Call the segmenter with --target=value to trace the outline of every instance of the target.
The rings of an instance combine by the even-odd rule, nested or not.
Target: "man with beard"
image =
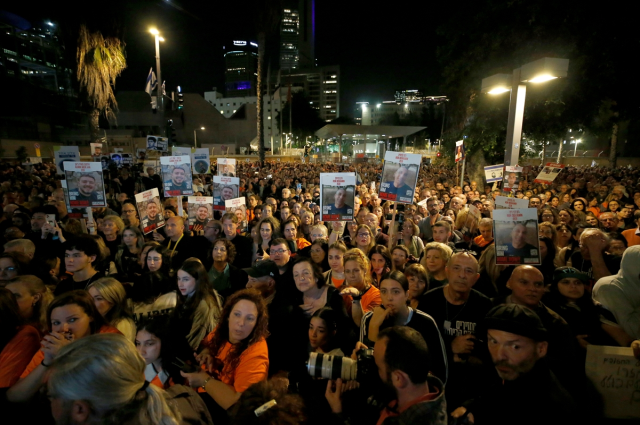
[[[234,198],[234,188],[230,186],[223,186],[220,192],[220,196],[215,198],[215,205],[224,206],[225,206],[225,202],[226,200],[230,200]]]
[[[394,180],[385,182],[382,183],[380,192],[388,196],[382,198],[396,200],[396,197],[413,199],[413,190],[405,181],[409,174],[409,167],[404,166],[400,166],[394,174]],[[396,195],[389,198],[388,195]]]
[[[195,221],[193,225],[191,230],[195,231],[199,231],[203,230],[205,225],[210,221],[209,216],[209,211],[206,205],[199,205],[196,210]]]
[[[104,202],[103,196],[95,191],[96,187],[96,178],[91,174],[81,174],[81,175],[77,183],[77,189],[73,189],[69,190],[70,202],[86,202],[86,206],[93,206],[94,203],[99,204]]]
[[[164,185],[165,187],[165,193],[169,193],[173,196],[182,195],[192,195],[193,191],[191,185],[187,180],[187,174],[184,168],[179,166],[175,166],[171,173],[171,178],[169,181],[165,181]]]
[[[558,381],[547,365],[545,357],[548,349],[547,332],[538,316],[531,309],[515,304],[508,304],[494,307],[485,318],[484,327],[486,331],[487,344],[497,375],[494,385],[483,389],[481,396],[467,402],[452,413],[453,417],[458,419],[467,414],[470,423],[481,424],[513,424],[513,418],[518,416],[518,423],[531,425],[543,423],[558,424],[576,423],[581,422],[580,415],[572,397]],[[531,409],[530,400],[536,400],[535,408]]]
[[[148,202],[146,207],[147,221],[145,228],[145,232],[149,227],[151,231],[159,226],[158,225],[164,222],[164,218],[159,214],[159,210],[158,205],[154,200]]]

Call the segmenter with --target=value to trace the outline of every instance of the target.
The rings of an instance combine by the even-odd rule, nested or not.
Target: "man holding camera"
[[[376,425],[405,424],[421,424],[438,425],[447,423],[446,406],[443,384],[439,379],[430,374],[429,350],[425,341],[419,332],[406,326],[394,326],[381,331],[374,346],[373,355],[380,379],[393,398],[380,412]],[[341,394],[357,386],[354,381],[343,383],[341,379],[328,382],[325,396],[333,412],[339,415],[343,415]],[[365,347],[360,343],[356,349]]]

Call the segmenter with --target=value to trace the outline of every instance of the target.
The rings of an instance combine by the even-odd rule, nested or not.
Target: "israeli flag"
[[[150,71],[147,78],[146,83],[145,92],[146,92],[151,96],[154,89],[156,89],[157,85],[157,80],[152,68],[150,68]]]

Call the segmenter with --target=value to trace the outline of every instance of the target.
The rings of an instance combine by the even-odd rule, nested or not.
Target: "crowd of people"
[[[588,345],[630,346],[640,359],[640,173],[635,168],[566,167],[551,186],[533,183],[540,167],[533,166],[524,173],[512,197],[525,199],[538,216],[540,265],[497,265],[493,220],[497,196],[506,196],[499,184],[485,185],[481,176],[465,176],[462,187],[453,168],[425,163],[420,166],[413,203],[393,203],[379,198],[382,164],[238,163],[235,170],[247,208],[246,214],[218,212],[211,220],[202,215],[191,229],[181,211],[187,211],[187,198],[163,197],[163,210],[144,213],[164,216],[164,226],[144,235],[134,194],[163,185],[155,169],[123,168],[104,177],[109,207],[70,211],[54,164],[17,165],[0,163],[0,193],[2,197],[0,276],[0,400],[4,417],[29,423],[126,424],[303,424],[447,424],[568,423],[597,420],[603,416],[602,396],[584,373]],[[322,222],[320,211],[320,173],[357,172],[358,181],[351,222]],[[211,174],[193,175],[194,195],[212,196]],[[526,227],[513,226],[512,241],[526,236]],[[335,209],[343,208],[346,192],[337,191]]]

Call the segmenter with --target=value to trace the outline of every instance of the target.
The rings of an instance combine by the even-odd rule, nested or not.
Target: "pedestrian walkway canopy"
[[[316,131],[315,136],[321,139],[328,140],[334,139],[342,136],[344,140],[362,141],[369,140],[387,140],[393,138],[405,138],[426,129],[426,127],[410,126],[395,126],[375,125],[377,126],[338,124],[329,124]]]

